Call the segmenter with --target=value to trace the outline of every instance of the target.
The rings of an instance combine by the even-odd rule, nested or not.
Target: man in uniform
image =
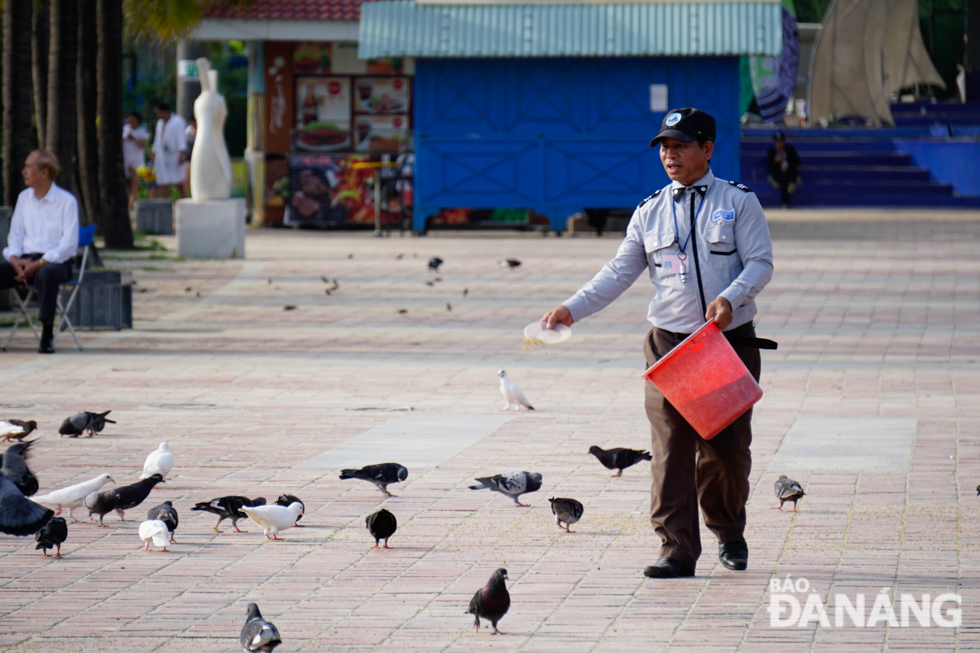
[[[763,210],[755,194],[740,184],[715,178],[710,169],[716,130],[715,119],[701,110],[686,108],[669,111],[651,147],[660,146],[660,156],[671,183],[641,202],[633,214],[626,236],[613,260],[573,296],[541,318],[547,329],[559,322],[567,326],[603,309],[623,293],[647,267],[656,292],[647,316],[653,327],[643,343],[648,366],[653,364],[710,319],[722,329],[753,376],[758,380],[761,363],[752,320],[757,311],[754,298],[772,278],[772,245]],[[701,551],[698,510],[699,503],[707,525],[719,540],[719,559],[728,569],[745,570],[749,552],[744,538],[751,458],[751,409],[711,440],[703,440],[653,385],[645,387],[645,406],[652,432],[651,523],[663,542],[658,561],[644,570],[645,576],[660,578],[693,576]]]

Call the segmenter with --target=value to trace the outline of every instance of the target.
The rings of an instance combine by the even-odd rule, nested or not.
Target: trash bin
[[[83,283],[79,287],[76,299],[68,313],[69,320],[76,329],[113,329],[132,328],[132,296],[131,291],[132,277],[130,271],[96,270],[86,270]],[[67,305],[71,292],[64,291],[61,298],[62,304]]]
[[[137,231],[158,235],[174,235],[173,212],[173,203],[168,199],[160,200],[139,200],[135,202],[136,218],[136,227]]]

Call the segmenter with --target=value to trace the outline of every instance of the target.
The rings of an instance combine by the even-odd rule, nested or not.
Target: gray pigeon
[[[64,420],[59,430],[61,436],[67,435],[70,437],[78,437],[87,431],[88,437],[92,437],[96,432],[101,432],[107,423],[111,423],[115,424],[116,422],[107,418],[107,416],[112,410],[101,413],[95,413],[87,411],[78,413]]]
[[[30,490],[29,495],[37,491],[37,482],[21,454],[26,452],[30,442],[11,446],[6,451],[0,464],[0,532],[18,536],[33,535],[49,522],[54,515],[52,511],[26,498],[24,489]]]
[[[526,471],[519,471],[496,475],[492,477],[475,478],[480,485],[468,486],[472,490],[479,490],[488,489],[508,496],[514,500],[515,504],[521,507],[528,507],[530,504],[522,504],[519,499],[522,494],[539,490],[542,484],[542,475],[537,473],[530,473]]]
[[[780,501],[780,505],[772,508],[782,510],[783,504],[787,501],[792,501],[794,505],[792,512],[796,512],[798,500],[806,495],[802,487],[797,481],[790,479],[786,475],[781,475],[774,485],[775,494]]]
[[[175,543],[174,535],[179,522],[178,514],[171,501],[166,501],[161,504],[150,509],[147,514],[147,520],[159,520],[165,523],[170,533],[170,542]]]
[[[36,494],[39,488],[39,482],[27,465],[26,460],[29,456],[29,449],[36,440],[14,444],[7,448],[4,454],[0,454],[0,466],[3,470],[4,475],[15,484],[23,495],[28,497]]]
[[[254,652],[271,653],[282,642],[278,631],[274,625],[263,618],[256,603],[250,603],[247,608],[246,622],[241,631],[240,642],[245,652],[250,653]]]
[[[387,489],[387,485],[404,481],[408,475],[408,469],[397,463],[385,463],[381,464],[369,465],[359,469],[342,469],[339,478],[343,480],[354,478],[371,482],[381,491],[389,496],[394,496]]]
[[[569,498],[549,498],[551,505],[552,512],[556,517],[556,523],[561,529],[563,521],[565,524],[564,529],[569,533],[573,533],[569,527],[580,520],[584,512],[584,506],[579,501]]]
[[[93,492],[86,497],[84,501],[84,505],[89,511],[90,522],[93,514],[99,515],[99,522],[98,527],[108,528],[103,522],[104,516],[116,509],[118,498],[113,489],[108,491],[97,491]]]
[[[484,587],[476,592],[470,602],[467,614],[473,614],[475,618],[474,627],[479,631],[481,617],[490,620],[494,631],[492,635],[500,634],[496,624],[508,612],[510,605],[510,597],[506,588],[507,570],[501,568],[496,570]]]

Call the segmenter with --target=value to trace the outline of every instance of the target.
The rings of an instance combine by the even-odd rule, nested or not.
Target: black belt
[[[753,331],[751,322],[727,332],[722,333],[733,347],[741,347],[772,350],[778,349],[778,343],[772,340],[751,336],[741,335],[747,331]],[[660,329],[680,340],[686,339],[691,334],[685,334],[667,331]]]

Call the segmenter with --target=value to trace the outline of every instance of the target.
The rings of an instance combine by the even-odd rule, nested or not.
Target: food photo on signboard
[[[349,150],[351,142],[350,135],[350,77],[297,77],[295,148],[299,150],[315,152],[329,152]]]

